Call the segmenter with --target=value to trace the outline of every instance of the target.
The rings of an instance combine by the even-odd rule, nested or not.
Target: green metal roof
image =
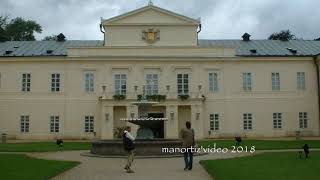
[[[103,41],[93,40],[68,40],[66,41],[61,42],[55,41],[9,41],[1,43],[0,44],[0,57],[7,56],[11,57],[14,56],[66,56],[67,54],[67,47],[92,47],[103,46]],[[12,51],[10,54],[6,54],[6,51]],[[52,53],[47,53],[48,49],[52,51]]]
[[[216,46],[229,47],[236,47],[236,56],[314,56],[320,53],[320,41],[308,40],[292,40],[288,41],[272,40],[252,40],[248,41],[236,40],[199,40],[199,47],[212,47]],[[256,53],[253,53],[252,49],[256,51]]]
[[[199,40],[199,47],[232,47],[236,48],[236,56],[315,56],[320,54],[320,41],[308,40],[293,40],[289,41],[271,40],[252,40],[248,41],[236,40]],[[51,41],[9,41],[0,43],[0,57],[11,57],[16,56],[20,57],[27,56],[67,56],[67,47],[103,47],[103,41],[95,40],[68,40],[63,42]],[[48,53],[48,49],[52,51],[52,53]]]

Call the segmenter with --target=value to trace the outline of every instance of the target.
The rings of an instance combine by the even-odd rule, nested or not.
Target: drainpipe
[[[201,22],[198,26],[197,37],[197,45],[199,45],[199,33],[200,33],[202,29],[202,25]]]
[[[104,40],[103,44],[105,47],[105,31],[103,31],[103,27],[101,23],[100,25],[100,30],[103,34]]]
[[[319,68],[319,64],[318,60],[317,60],[320,55],[319,53],[318,55],[317,55],[313,57],[314,63],[316,67],[317,81],[317,86],[318,102],[318,116],[320,116],[320,81],[319,74],[320,76],[319,71],[320,71]],[[317,118],[319,118],[318,122],[319,120],[319,124],[318,135],[320,135],[320,117]]]

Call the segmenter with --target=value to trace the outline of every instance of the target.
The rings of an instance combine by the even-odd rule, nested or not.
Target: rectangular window
[[[94,131],[94,116],[85,116],[85,132],[88,133],[93,133]]]
[[[297,72],[297,89],[300,90],[305,90],[305,72]]]
[[[244,130],[252,130],[252,118],[253,120],[252,115],[251,113],[244,113],[243,116],[243,126]]]
[[[220,117],[219,119],[219,114],[215,113],[216,114],[210,114],[210,130],[215,131],[219,130],[219,121]]]
[[[308,126],[308,121],[307,123],[308,119],[307,116],[307,112],[299,112],[299,127],[303,129],[303,128],[307,128]]]
[[[24,92],[30,92],[31,86],[31,74],[29,73],[23,73],[22,76],[22,86],[21,90]]]
[[[243,73],[243,90],[246,91],[251,91],[252,89],[252,80],[251,73],[249,72],[247,73]]]
[[[114,78],[115,82],[115,94],[118,95],[126,95],[127,87],[126,89],[127,75],[125,74],[115,74]]]
[[[188,95],[189,93],[189,74],[177,74],[177,85],[178,95]]]
[[[58,73],[53,73],[55,74],[51,74],[51,91],[54,92],[59,92],[60,90],[60,74]]]
[[[29,131],[29,116],[27,115],[24,115],[20,116],[20,132],[23,133],[28,133]]]
[[[50,116],[50,132],[53,133],[58,133],[60,129],[58,128],[60,128],[59,123],[60,125],[59,120],[59,116]]]
[[[149,95],[157,95],[158,93],[158,74],[147,74],[146,77],[146,94]]]
[[[218,87],[218,73],[214,72],[215,73],[209,73],[209,90],[212,92],[218,92],[219,88]]]
[[[272,90],[275,91],[279,91],[280,89],[280,74],[278,73],[272,73],[271,77],[272,79]]]
[[[282,127],[282,113],[273,113],[273,128],[276,129],[281,129]]]
[[[94,73],[92,72],[85,72],[85,91],[88,92],[94,92]]]

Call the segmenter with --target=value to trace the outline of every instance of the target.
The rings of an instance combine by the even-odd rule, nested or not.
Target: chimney
[[[250,41],[250,37],[251,35],[247,33],[244,33],[242,37],[243,41]]]
[[[60,42],[61,42],[65,41],[65,37],[61,32],[57,37],[57,41]]]

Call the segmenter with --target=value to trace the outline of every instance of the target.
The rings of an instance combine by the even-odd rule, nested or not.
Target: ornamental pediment
[[[102,20],[102,24],[105,25],[126,25],[130,24],[134,25],[139,24],[159,24],[190,25],[196,25],[200,23],[199,21],[179,14],[170,11],[151,5],[144,7],[112,18],[106,20]]]

